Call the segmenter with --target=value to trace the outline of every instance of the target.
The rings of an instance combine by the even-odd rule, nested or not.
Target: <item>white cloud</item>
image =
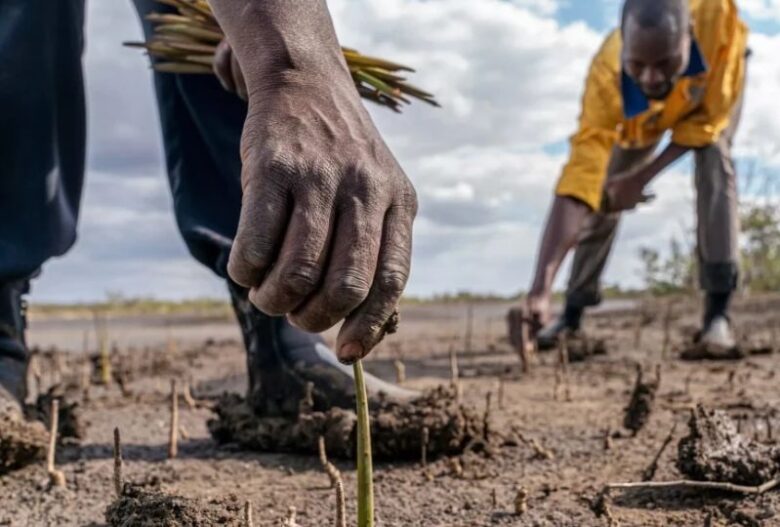
[[[508,0],[513,4],[523,8],[525,8],[542,15],[553,15],[559,10],[561,2],[554,0]]]
[[[744,113],[737,136],[737,154],[751,155],[760,159],[762,163],[775,167],[780,167],[780,111],[776,103],[780,94],[780,64],[777,60],[777,51],[780,47],[780,34],[772,36],[753,33],[750,38],[749,43],[752,53],[748,63]]]
[[[780,0],[740,0],[738,5],[743,12],[755,19],[769,19],[780,20]]]

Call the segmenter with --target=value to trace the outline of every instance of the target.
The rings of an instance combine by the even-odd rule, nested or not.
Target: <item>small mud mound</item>
[[[629,404],[625,409],[624,423],[624,427],[636,434],[645,426],[652,412],[654,405],[656,393],[660,385],[660,370],[656,368],[656,373],[655,378],[649,381],[643,381],[643,372],[641,366],[637,366],[637,376],[634,388]]]
[[[234,496],[213,499],[206,502],[165,494],[158,490],[148,490],[138,486],[127,484],[124,488],[122,495],[107,508],[105,516],[107,524],[112,527],[182,527],[241,526],[245,525],[242,516],[242,506]]]
[[[728,350],[720,351],[716,351],[697,343],[695,343],[686,348],[681,351],[680,356],[681,360],[688,361],[701,361],[705,360],[720,361],[730,361],[741,360],[749,355],[741,346],[737,346]]]
[[[26,405],[25,410],[26,417],[31,420],[37,420],[43,423],[48,427],[50,423],[50,413],[53,399],[59,399],[58,424],[58,440],[62,441],[66,439],[80,440],[84,437],[85,431],[85,425],[81,415],[81,411],[78,402],[72,400],[63,393],[59,386],[53,386],[46,393],[39,395],[34,405]]]
[[[428,455],[432,458],[443,455],[456,455],[462,453],[469,443],[481,437],[484,426],[482,419],[476,412],[457,404],[452,393],[443,388],[438,388],[411,402],[405,403],[382,401],[371,410],[372,449],[375,459],[418,460],[422,453],[423,429],[428,428]],[[297,418],[257,416],[239,395],[224,395],[216,407],[217,418],[210,420],[208,426],[213,437],[220,443],[235,443],[245,449],[268,452],[282,452],[316,454],[318,437],[324,437],[329,456],[353,459],[356,451],[356,416],[353,410],[334,408],[324,412],[301,413]]]
[[[5,412],[0,415],[0,475],[23,467],[44,457],[47,441],[47,433],[41,424],[37,422],[25,422],[15,415]]]
[[[681,351],[680,356],[681,360],[690,361],[710,360],[719,361],[730,361],[739,360],[751,356],[771,355],[775,350],[773,343],[766,339],[746,338],[738,343],[734,348],[728,350],[718,351],[712,350],[697,343],[693,343]]]
[[[738,433],[735,423],[725,412],[705,409],[702,405],[698,405],[692,413],[689,423],[689,435],[681,439],[678,446],[677,466],[682,473],[695,480],[726,482],[745,485],[759,485],[769,480],[778,473],[780,454],[778,450],[748,439]]]
[[[567,344],[568,348],[569,362],[582,362],[594,356],[607,354],[607,347],[604,339],[600,339],[590,338],[586,335],[578,332],[567,337]]]
[[[569,331],[565,336],[569,362],[582,362],[594,356],[607,354],[607,348],[606,341],[601,338],[593,338],[581,331]],[[540,339],[537,340],[538,351],[543,352],[557,350],[559,346],[559,342],[554,339]]]

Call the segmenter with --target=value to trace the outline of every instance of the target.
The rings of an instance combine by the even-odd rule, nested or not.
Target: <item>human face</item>
[[[667,97],[687,68],[690,60],[691,35],[689,31],[671,31],[663,27],[644,28],[630,17],[623,31],[623,42],[622,61],[624,70],[629,77],[637,83],[643,93],[650,99],[660,100]]]

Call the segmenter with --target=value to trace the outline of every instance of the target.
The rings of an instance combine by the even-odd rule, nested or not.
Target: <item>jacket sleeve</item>
[[[703,29],[697,37],[700,47],[710,63],[707,78],[706,90],[701,106],[674,127],[672,139],[674,143],[691,148],[703,147],[717,142],[722,132],[728,128],[733,111],[741,97],[744,85],[747,45],[747,29],[740,20],[732,0],[721,0],[712,2],[720,7],[707,10],[700,15],[707,18],[706,23],[696,23]]]
[[[596,56],[590,68],[583,98],[578,130],[571,139],[570,155],[557,185],[556,195],[573,197],[583,202],[595,210],[600,209],[604,182],[612,150],[618,138],[618,126],[622,119],[622,101],[615,72]]]

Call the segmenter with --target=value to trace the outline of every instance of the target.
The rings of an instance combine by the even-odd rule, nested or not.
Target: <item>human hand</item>
[[[617,212],[634,209],[639,204],[651,201],[656,197],[652,194],[648,194],[644,192],[645,187],[649,179],[647,174],[642,169],[617,175],[611,178],[606,182],[604,190],[604,204],[603,208],[605,212]]]
[[[413,223],[418,205],[414,188],[380,136],[358,96],[345,66],[328,73],[325,77],[298,71],[273,78],[248,90],[248,114],[241,142],[243,201],[239,225],[229,263],[229,273],[233,280],[250,289],[249,298],[258,309],[270,315],[287,315],[291,322],[309,332],[320,332],[345,319],[337,340],[337,357],[346,364],[364,357],[382,338],[391,322],[409,274]]]

